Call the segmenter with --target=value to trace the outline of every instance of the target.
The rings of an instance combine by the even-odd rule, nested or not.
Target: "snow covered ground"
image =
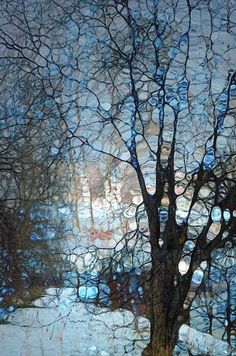
[[[0,326],[1,348],[1,356],[72,356],[96,356],[123,355],[127,353],[134,356],[140,355],[147,342],[149,335],[149,321],[141,316],[136,322],[131,312],[125,311],[109,311],[105,309],[97,309],[90,305],[90,312],[85,304],[75,302],[76,296],[75,290],[71,288],[66,288],[63,290],[51,289],[47,291],[47,296],[36,301],[35,305],[42,308],[38,308],[18,309],[10,319],[10,324]],[[45,303],[48,305],[50,297],[51,299],[50,309],[44,307]]]
[[[141,356],[142,351],[148,342],[149,336],[149,323],[147,319],[139,316],[136,320],[131,312],[122,310],[110,311],[106,309],[97,308],[90,304],[84,304],[80,302],[76,302],[77,296],[76,289],[72,288],[57,289],[52,288],[47,291],[47,296],[41,298],[35,301],[35,305],[39,308],[27,308],[17,310],[9,319],[10,324],[1,325],[0,329],[1,345],[1,356],[77,356],[111,356],[115,355],[120,356],[127,354],[133,356]],[[184,324],[180,330],[180,341],[186,345],[191,351],[193,355],[207,355],[211,356],[228,355],[233,355],[230,350],[226,342],[218,340],[207,334],[202,333],[195,330]],[[188,354],[186,347],[176,352],[176,355],[187,356]]]

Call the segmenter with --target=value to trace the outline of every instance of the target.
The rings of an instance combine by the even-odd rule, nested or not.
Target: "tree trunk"
[[[163,325],[163,329],[159,328],[158,331],[155,325],[151,325],[151,337],[149,345],[145,348],[142,355],[145,356],[171,356],[173,352],[175,346],[178,339],[178,330],[179,328],[175,325]],[[160,323],[158,323],[160,328]],[[164,324],[164,320],[163,323]]]
[[[148,285],[147,300],[150,324],[150,342],[143,352],[143,356],[171,356],[178,339],[178,334],[180,326],[188,319],[188,311],[184,309],[184,302],[187,295],[190,284],[191,277],[183,281],[178,271],[178,266],[181,255],[183,242],[177,230],[175,220],[175,214],[169,210],[169,217],[167,226],[164,233],[160,234],[160,228],[157,205],[157,200],[145,197],[149,226],[152,264],[151,277]],[[162,237],[163,245],[159,246],[159,238]]]
[[[159,343],[155,343],[157,344],[148,345],[148,347],[143,351],[142,356],[158,356],[156,355],[163,356],[172,356],[173,350],[173,346],[171,345],[168,346],[170,347],[160,345]]]
[[[188,311],[184,310],[184,301],[186,297],[188,288],[184,288],[177,280],[176,271],[178,267],[179,255],[179,251],[175,249],[169,250],[162,249],[157,253],[153,253],[152,258],[152,266],[151,277],[149,285],[147,300],[149,312],[149,318],[151,327],[150,334],[150,342],[146,349],[143,352],[143,356],[171,356],[178,339],[178,332],[181,325],[187,321],[188,315]]]
[[[171,302],[170,299],[173,291],[167,288],[163,290],[162,285],[159,290],[154,286],[156,295],[152,300],[149,300],[150,320],[151,327],[150,334],[150,342],[143,352],[143,356],[171,356],[174,348],[178,339],[178,332],[183,320],[181,316],[181,305],[178,305],[178,302],[173,300]],[[153,281],[150,283],[155,284]]]

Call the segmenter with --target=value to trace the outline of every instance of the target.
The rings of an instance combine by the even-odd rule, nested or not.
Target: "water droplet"
[[[212,220],[215,222],[220,222],[222,217],[222,213],[220,208],[219,207],[215,207],[212,209],[211,216]]]
[[[200,285],[202,281],[204,273],[202,273],[204,272],[200,270],[196,270],[193,274],[192,278],[192,282],[198,285]]]
[[[98,293],[98,288],[95,286],[83,286],[79,287],[79,297],[83,300],[91,299],[95,299],[97,297]]]
[[[225,221],[228,222],[230,220],[231,214],[229,210],[230,209],[226,209],[225,211],[224,209],[223,216]]]
[[[174,47],[172,48],[168,51],[168,55],[170,59],[171,57],[171,59],[175,57],[177,55],[178,51],[178,49]]]
[[[9,307],[8,305],[7,312],[10,313],[11,313],[15,311],[15,307],[11,305]]]
[[[215,153],[213,148],[211,147],[207,149],[203,160],[204,166],[207,168],[212,168],[214,166],[215,162]]]
[[[153,97],[151,97],[148,101],[151,106],[156,106],[158,102],[158,99]]]
[[[189,267],[189,263],[187,263],[187,262],[183,260],[179,262],[178,269],[181,275],[183,275],[188,271]]]
[[[157,48],[161,48],[162,46],[162,42],[160,38],[158,38],[155,40],[155,44]]]

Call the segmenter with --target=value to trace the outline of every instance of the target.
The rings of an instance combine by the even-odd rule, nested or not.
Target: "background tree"
[[[197,273],[210,268],[212,252],[227,245],[233,248],[235,241],[235,175],[235,97],[236,93],[235,46],[234,5],[229,1],[222,5],[221,1],[114,1],[84,1],[76,2],[51,1],[35,3],[30,1],[2,3],[1,42],[4,49],[4,56],[15,63],[21,63],[20,78],[26,72],[40,83],[40,87],[49,102],[49,106],[55,108],[59,123],[55,130],[61,128],[74,154],[74,159],[78,158],[82,146],[87,160],[94,161],[106,156],[119,170],[123,165],[132,168],[139,184],[142,200],[136,207],[136,227],[123,236],[124,248],[115,254],[109,268],[117,265],[117,255],[120,262],[132,254],[128,244],[135,240],[140,249],[146,243],[150,245],[151,266],[146,283],[148,314],[151,327],[150,342],[143,355],[171,355],[178,338],[178,330],[183,323],[187,323],[193,298],[188,297]],[[141,210],[147,222],[147,231],[141,231],[139,222]]]
[[[1,302],[0,322],[8,317],[8,311],[22,305],[28,304],[42,293],[43,288],[51,284],[59,284],[59,275],[62,259],[55,253],[56,249],[51,240],[62,236],[62,227],[57,216],[57,208],[63,201],[63,196],[67,189],[65,177],[67,173],[62,173],[63,160],[66,154],[66,147],[63,137],[63,133],[58,124],[55,110],[49,98],[44,95],[40,81],[24,70],[25,63],[24,59],[19,58],[15,60],[5,57],[2,46],[1,57],[0,142],[0,215],[1,226],[0,235],[0,249],[1,267],[0,271],[1,285]],[[53,268],[58,271],[52,276]]]

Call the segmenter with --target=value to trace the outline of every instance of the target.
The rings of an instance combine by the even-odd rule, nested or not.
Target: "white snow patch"
[[[229,355],[230,347],[227,342],[219,340],[208,334],[200,332],[184,324],[181,327],[179,331],[179,340],[185,343],[193,355],[197,355],[202,354],[200,355],[218,356]]]

